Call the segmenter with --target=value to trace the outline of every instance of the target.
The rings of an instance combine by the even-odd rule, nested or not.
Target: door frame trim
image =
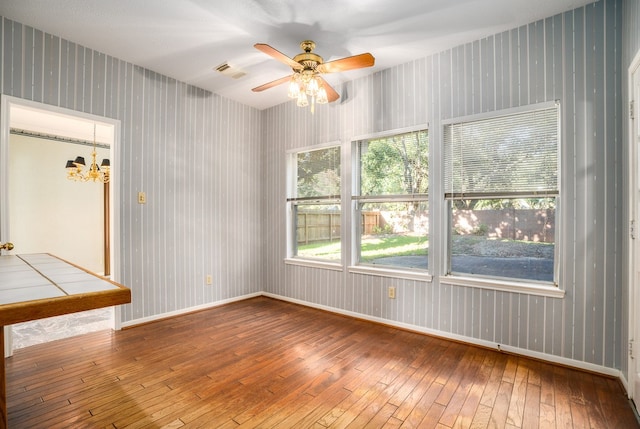
[[[636,316],[637,301],[639,297],[635,290],[637,286],[636,271],[640,269],[637,265],[636,260],[637,249],[640,244],[640,236],[636,233],[636,239],[631,237],[631,222],[634,222],[634,229],[639,232],[638,223],[640,219],[640,214],[637,209],[639,203],[638,190],[640,183],[640,163],[638,159],[639,154],[636,145],[634,133],[634,122],[629,113],[629,104],[634,98],[633,73],[640,73],[640,49],[636,54],[628,69],[627,83],[628,89],[627,104],[623,108],[627,111],[626,118],[628,134],[627,141],[628,166],[629,170],[628,199],[629,203],[628,212],[628,232],[627,236],[628,248],[628,326],[628,348],[627,359],[628,359],[626,379],[622,378],[626,385],[628,397],[633,400],[636,396],[635,387],[636,360],[640,357],[632,358],[631,348],[639,350],[638,345],[634,346],[636,334],[636,326],[640,321],[640,316]],[[640,120],[634,111],[635,121]],[[634,103],[639,102],[635,99]]]
[[[5,163],[8,161],[10,130],[10,112],[12,106],[19,106],[39,110],[53,114],[58,114],[75,117],[112,126],[114,130],[114,136],[110,149],[111,169],[110,188],[110,226],[109,224],[111,277],[115,282],[121,282],[120,261],[120,188],[119,183],[120,179],[121,139],[121,124],[120,120],[60,107],[11,96],[0,94],[0,167],[6,167]],[[7,198],[0,198],[0,241],[11,239],[8,237],[10,222]],[[8,168],[0,168],[0,195],[8,195],[8,188],[9,177]],[[121,329],[120,307],[116,305],[114,315],[113,328],[117,330]],[[11,346],[10,334],[6,339],[5,356],[7,351]]]

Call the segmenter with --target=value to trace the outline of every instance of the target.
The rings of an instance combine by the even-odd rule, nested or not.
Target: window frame
[[[344,156],[341,141],[333,141],[316,145],[286,150],[286,201],[285,205],[286,233],[286,250],[284,262],[289,265],[296,265],[342,271],[345,249],[343,237],[344,219],[344,211],[342,205],[342,194],[344,190],[343,176],[344,170]],[[322,204],[331,204],[339,206],[341,215],[340,250],[340,258],[336,261],[326,259],[301,256],[296,254],[297,227],[296,212],[296,207],[307,205],[311,201],[318,201]],[[315,198],[311,197],[303,197],[298,199],[296,195],[298,182],[297,161],[298,154],[323,150],[337,148],[340,154],[340,164],[339,169],[341,178],[339,195],[335,195]]]
[[[361,196],[361,187],[360,154],[359,144],[364,141],[375,140],[393,137],[399,135],[426,131],[429,140],[430,138],[429,124],[422,124],[418,126],[396,129],[383,132],[353,137],[351,141],[351,156],[350,171],[352,178],[352,185],[350,198],[351,228],[351,249],[348,270],[351,273],[374,275],[378,276],[432,282],[432,276],[429,269],[395,267],[391,265],[374,265],[360,262],[361,238],[361,215],[360,204],[378,202],[388,203],[393,202],[425,202],[427,207],[431,207],[430,194],[412,194]],[[432,145],[430,140],[429,141],[427,157],[431,160],[431,150]],[[429,231],[426,236],[431,236],[432,222],[429,218]],[[432,251],[426,257],[429,265]],[[429,160],[429,171],[431,171],[431,162]],[[431,182],[431,173],[427,179]]]
[[[442,211],[444,215],[445,236],[443,243],[445,260],[444,273],[438,279],[444,284],[475,287],[512,292],[525,293],[560,298],[564,297],[565,292],[560,286],[560,260],[559,256],[562,238],[562,167],[562,117],[561,104],[558,100],[545,102],[444,120],[441,122],[442,142],[442,179],[445,180],[446,169],[444,153],[447,149],[444,142],[445,128],[453,124],[486,120],[555,107],[557,111],[556,149],[557,153],[557,192],[553,195],[542,193],[537,197],[555,197],[554,253],[553,282],[514,278],[451,272],[452,230],[452,214],[453,198],[445,196],[448,191],[443,185],[441,196],[443,204]],[[482,195],[478,193],[473,199],[515,199],[524,197],[513,192],[504,194],[491,192],[492,195]]]

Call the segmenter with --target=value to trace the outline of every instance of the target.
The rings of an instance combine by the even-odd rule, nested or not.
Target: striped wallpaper
[[[120,211],[120,272],[114,273],[115,279],[132,288],[132,303],[123,307],[122,318],[124,322],[160,315],[261,291],[260,170],[261,112],[211,93],[7,19],[2,19],[0,32],[2,55],[0,70],[0,89],[3,94],[121,120]],[[147,204],[137,204],[137,191],[146,191]],[[206,285],[206,274],[213,275],[213,285]]]
[[[295,300],[463,338],[507,346],[609,368],[623,368],[626,364],[626,345],[621,322],[626,311],[622,273],[624,264],[622,211],[623,155],[621,96],[622,1],[603,0],[587,6],[398,66],[348,84],[348,98],[339,104],[319,107],[313,116],[289,102],[264,112],[265,141],[263,156],[265,230],[263,268],[268,292]],[[561,260],[560,286],[567,293],[562,299],[444,284],[439,279],[445,266],[445,208],[441,180],[441,121],[451,118],[542,102],[560,99],[562,115]],[[429,123],[431,159],[430,210],[431,215],[430,254],[433,279],[430,283],[282,264],[285,254],[285,150],[334,141],[343,143],[343,159],[348,160],[353,137]],[[343,246],[347,255],[351,252],[349,203],[343,204]],[[386,297],[387,286],[397,286],[397,299],[391,300]],[[343,168],[343,183],[350,183],[349,169]],[[344,190],[343,201],[349,201],[349,189]]]
[[[628,53],[638,49],[639,0],[601,0],[593,4],[355,80],[337,88],[344,97],[335,104],[317,107],[315,116],[289,102],[261,112],[153,72],[6,19],[2,19],[1,39],[0,89],[2,93],[120,120],[122,125],[121,236],[121,264],[117,279],[133,289],[133,302],[122,311],[125,323],[263,291],[293,300],[453,336],[504,345],[609,368],[626,369],[626,296],[624,251],[623,188],[622,87]],[[440,183],[441,121],[449,118],[557,99],[561,101],[563,122],[561,286],[567,293],[563,299],[448,285],[438,280],[444,266],[444,208]],[[349,165],[351,140],[355,137],[429,123],[432,176],[430,204],[432,225],[430,237],[433,282],[382,277],[283,264],[286,250],[285,198],[285,151],[335,141],[341,142],[344,165]],[[347,255],[350,251],[349,229],[352,221],[346,209],[343,220],[343,243]],[[397,286],[397,300],[386,299],[386,287]],[[147,192],[147,205],[136,204],[137,191]],[[351,183],[350,171],[344,166],[343,183]],[[205,274],[214,275],[213,287],[205,285]]]

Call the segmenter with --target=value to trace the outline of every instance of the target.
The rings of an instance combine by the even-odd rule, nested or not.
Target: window
[[[449,274],[486,276],[527,281],[556,282],[556,264],[555,249],[559,186],[559,106],[555,103],[547,103],[476,120],[456,121],[444,125],[444,188],[449,214]]]
[[[290,224],[291,232],[289,256],[321,260],[327,262],[341,262],[341,224],[340,201],[341,186],[340,167],[340,145],[312,150],[290,153],[290,189],[287,201],[290,206],[291,219]]]
[[[428,140],[427,130],[422,130],[381,138],[360,141],[356,142],[356,191],[353,198],[355,204],[354,227],[356,234],[355,258],[357,263],[399,269],[427,269],[429,218],[427,195],[429,183]]]

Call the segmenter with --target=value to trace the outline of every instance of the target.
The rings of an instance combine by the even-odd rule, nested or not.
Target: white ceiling
[[[594,0],[251,0],[59,0],[55,1],[31,0],[5,0],[0,3],[0,15],[160,73],[211,91],[242,103],[262,109],[287,101],[285,85],[254,94],[251,88],[288,75],[291,69],[254,48],[254,43],[267,43],[292,58],[300,51],[299,43],[306,39],[315,40],[317,47],[315,51],[327,61],[369,51],[376,59],[375,67],[324,76],[340,92],[340,83],[452,47],[588,4]],[[245,76],[237,80],[213,70],[224,62],[245,72]]]

